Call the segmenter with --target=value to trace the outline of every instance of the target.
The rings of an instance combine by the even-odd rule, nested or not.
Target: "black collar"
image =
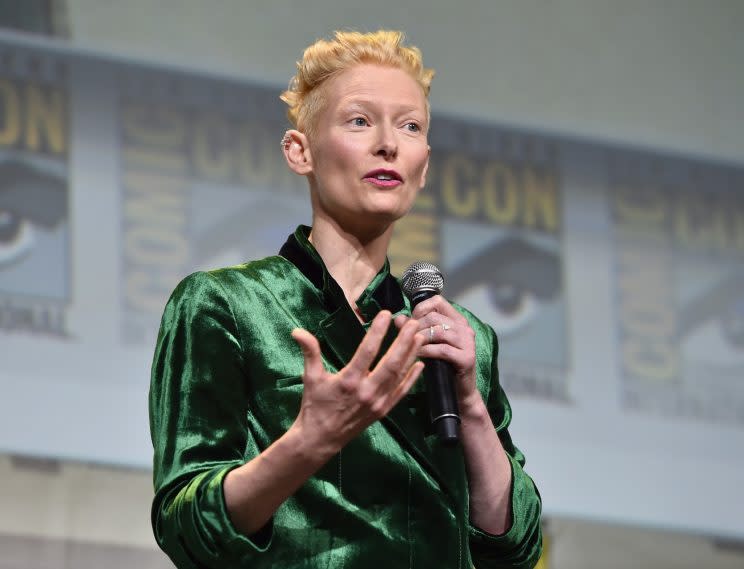
[[[296,266],[315,287],[323,293],[325,302],[330,310],[334,310],[343,304],[347,304],[343,291],[327,270],[321,258],[308,239],[310,228],[301,224],[280,249],[279,254]],[[383,309],[389,310],[394,314],[407,307],[399,282],[390,274],[387,258],[383,267],[357,301],[357,306],[367,322],[371,321],[378,312]]]

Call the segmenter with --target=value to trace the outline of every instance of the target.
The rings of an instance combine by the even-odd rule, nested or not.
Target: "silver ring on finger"
[[[429,329],[429,342],[432,343],[433,343],[434,339],[434,326],[430,326]]]

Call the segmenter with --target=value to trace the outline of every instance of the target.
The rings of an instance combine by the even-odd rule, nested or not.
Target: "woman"
[[[313,228],[299,227],[277,255],[235,267],[191,275],[177,287],[166,307],[153,363],[150,408],[156,494],[153,505],[153,526],[157,541],[179,567],[472,567],[531,567],[536,563],[541,547],[539,494],[522,468],[524,458],[511,442],[507,428],[512,413],[498,383],[496,334],[467,311],[438,296],[418,304],[413,312],[389,270],[386,254],[395,221],[407,213],[424,184],[428,163],[429,87],[433,72],[423,67],[419,50],[401,45],[402,33],[382,31],[373,34],[337,33],[331,41],[319,41],[306,50],[290,89],[283,94],[293,126],[281,142],[288,167],[309,180]],[[461,446],[441,446],[428,431],[418,395],[408,395],[424,367],[418,358],[438,358],[453,364],[461,418]]]

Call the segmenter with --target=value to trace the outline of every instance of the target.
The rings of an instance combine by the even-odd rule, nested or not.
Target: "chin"
[[[377,210],[366,212],[364,215],[381,223],[391,224],[402,218],[408,213],[409,209],[396,209],[394,210]]]
[[[355,213],[346,223],[340,222],[350,233],[358,235],[371,235],[369,234],[379,235],[390,229],[397,220],[403,217],[406,213],[374,210],[367,210]]]
[[[365,214],[373,216],[387,219],[392,222],[397,220],[405,216],[409,212],[413,205],[413,202],[409,203],[401,203],[398,199],[393,203],[383,203],[371,204]]]

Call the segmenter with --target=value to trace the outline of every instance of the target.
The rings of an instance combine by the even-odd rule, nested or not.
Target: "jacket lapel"
[[[323,294],[329,315],[321,320],[316,335],[326,360],[339,370],[348,364],[367,331],[346,301],[339,286],[327,272],[321,260],[306,238],[310,228],[301,227],[292,235],[281,249],[280,254],[295,265]],[[453,490],[443,473],[451,470],[450,462],[456,460],[448,449],[437,450],[438,443],[431,436],[427,437],[429,427],[428,412],[424,397],[423,379],[420,379],[409,394],[382,419],[381,423],[401,446],[414,457],[419,463],[437,482],[444,491],[451,494]],[[411,314],[397,282],[389,273],[387,262],[381,275],[375,279],[372,286],[363,294],[358,303],[367,321],[371,321],[380,309],[387,309],[394,313]],[[383,341],[377,358],[372,367],[389,348],[397,336],[397,329],[392,324]]]
[[[445,456],[433,449],[439,444],[427,436],[428,424],[428,412],[425,401],[421,378],[416,384],[416,392],[409,394],[385,416],[381,420],[382,424],[399,444],[416,459],[421,466],[431,475],[445,492],[451,493],[452,489],[442,472],[449,470],[441,459],[449,461],[454,459],[448,450],[444,451]],[[350,361],[366,332],[349,307],[341,307],[321,321],[318,337],[323,352],[328,360],[334,364],[337,369],[341,369]],[[397,330],[392,325],[381,345],[378,358],[385,353],[397,336]],[[413,413],[412,407],[418,411]]]

